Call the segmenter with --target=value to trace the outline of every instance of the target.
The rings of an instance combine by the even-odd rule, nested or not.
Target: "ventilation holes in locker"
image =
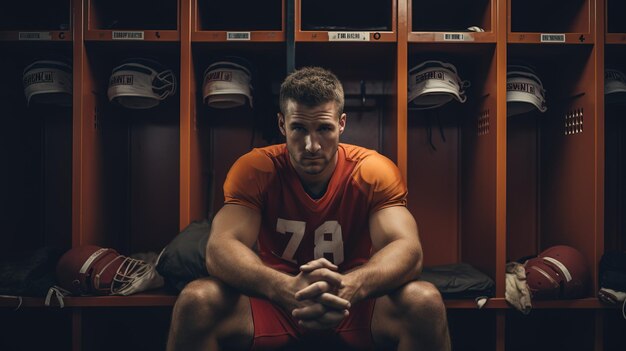
[[[477,131],[479,136],[485,135],[489,133],[490,125],[489,110],[485,110],[487,111],[483,111],[483,112],[478,119],[478,126]]]
[[[564,135],[571,135],[578,134],[583,132],[583,109],[579,108],[568,112],[565,116],[565,124]]]

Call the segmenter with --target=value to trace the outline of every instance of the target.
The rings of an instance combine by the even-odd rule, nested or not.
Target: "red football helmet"
[[[525,263],[527,283],[533,298],[540,299],[556,299],[561,298],[566,299],[579,298],[584,296],[589,279],[589,272],[584,257],[579,251],[572,247],[563,245],[558,245],[549,248],[542,252],[535,258],[529,260]]]
[[[92,245],[85,245],[68,250],[57,263],[57,278],[60,286],[74,294],[85,295],[109,295],[113,294],[120,295],[126,295],[146,289],[146,285],[154,276],[154,266],[142,261],[121,255],[116,250]]]

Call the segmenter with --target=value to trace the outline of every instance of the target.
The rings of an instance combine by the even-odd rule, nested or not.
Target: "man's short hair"
[[[289,100],[311,107],[317,106],[331,101],[335,102],[337,109],[338,117],[343,113],[344,103],[344,91],[341,83],[335,74],[326,69],[319,67],[303,67],[293,72],[286,77],[280,88],[280,108],[283,115],[287,116],[287,106]]]

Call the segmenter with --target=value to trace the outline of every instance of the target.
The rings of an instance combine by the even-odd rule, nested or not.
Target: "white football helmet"
[[[172,70],[164,67],[159,63],[152,60],[141,58],[133,58],[127,60],[112,70],[107,93],[110,102],[114,101],[125,107],[133,109],[146,109],[158,106],[160,102],[176,92],[177,82],[176,77]]]
[[[419,64],[409,70],[409,82],[408,103],[413,102],[417,109],[433,109],[444,105],[453,99],[463,103],[467,100],[464,89],[470,86],[469,81],[462,81],[458,75],[456,68],[453,64],[433,60],[429,60]]]
[[[28,106],[32,103],[50,104],[64,106],[72,106],[72,69],[71,65],[63,61],[47,60],[40,60],[32,63],[25,68],[23,72],[23,86]]]
[[[208,106],[221,109],[238,107],[248,103],[251,108],[253,106],[252,89],[253,91],[252,83],[251,64],[246,60],[240,57],[229,56],[231,57],[225,57],[210,64],[204,73],[203,90],[203,100]]]
[[[484,32],[486,31],[482,28],[478,26],[471,26],[467,28],[468,31],[473,32]]]
[[[544,89],[541,81],[532,68],[522,65],[508,65],[507,70],[507,116],[517,115],[526,113],[536,109],[543,113],[546,112],[547,108]]]
[[[605,100],[607,104],[622,103],[626,102],[626,78],[624,74],[620,71],[615,69],[607,68],[605,70]]]

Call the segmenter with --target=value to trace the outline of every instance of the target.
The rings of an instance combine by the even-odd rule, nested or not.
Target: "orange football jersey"
[[[318,199],[311,198],[307,193],[290,161],[285,143],[261,148],[257,148],[239,158],[231,168],[224,184],[225,203],[242,205],[258,210],[261,214],[262,220],[258,241],[259,255],[266,264],[281,271],[296,274],[301,265],[318,258],[325,257],[340,267],[340,271],[346,271],[367,261],[371,252],[371,243],[369,229],[369,214],[390,206],[405,206],[407,190],[397,166],[387,158],[372,150],[348,144],[339,144],[337,164],[324,195]]]

